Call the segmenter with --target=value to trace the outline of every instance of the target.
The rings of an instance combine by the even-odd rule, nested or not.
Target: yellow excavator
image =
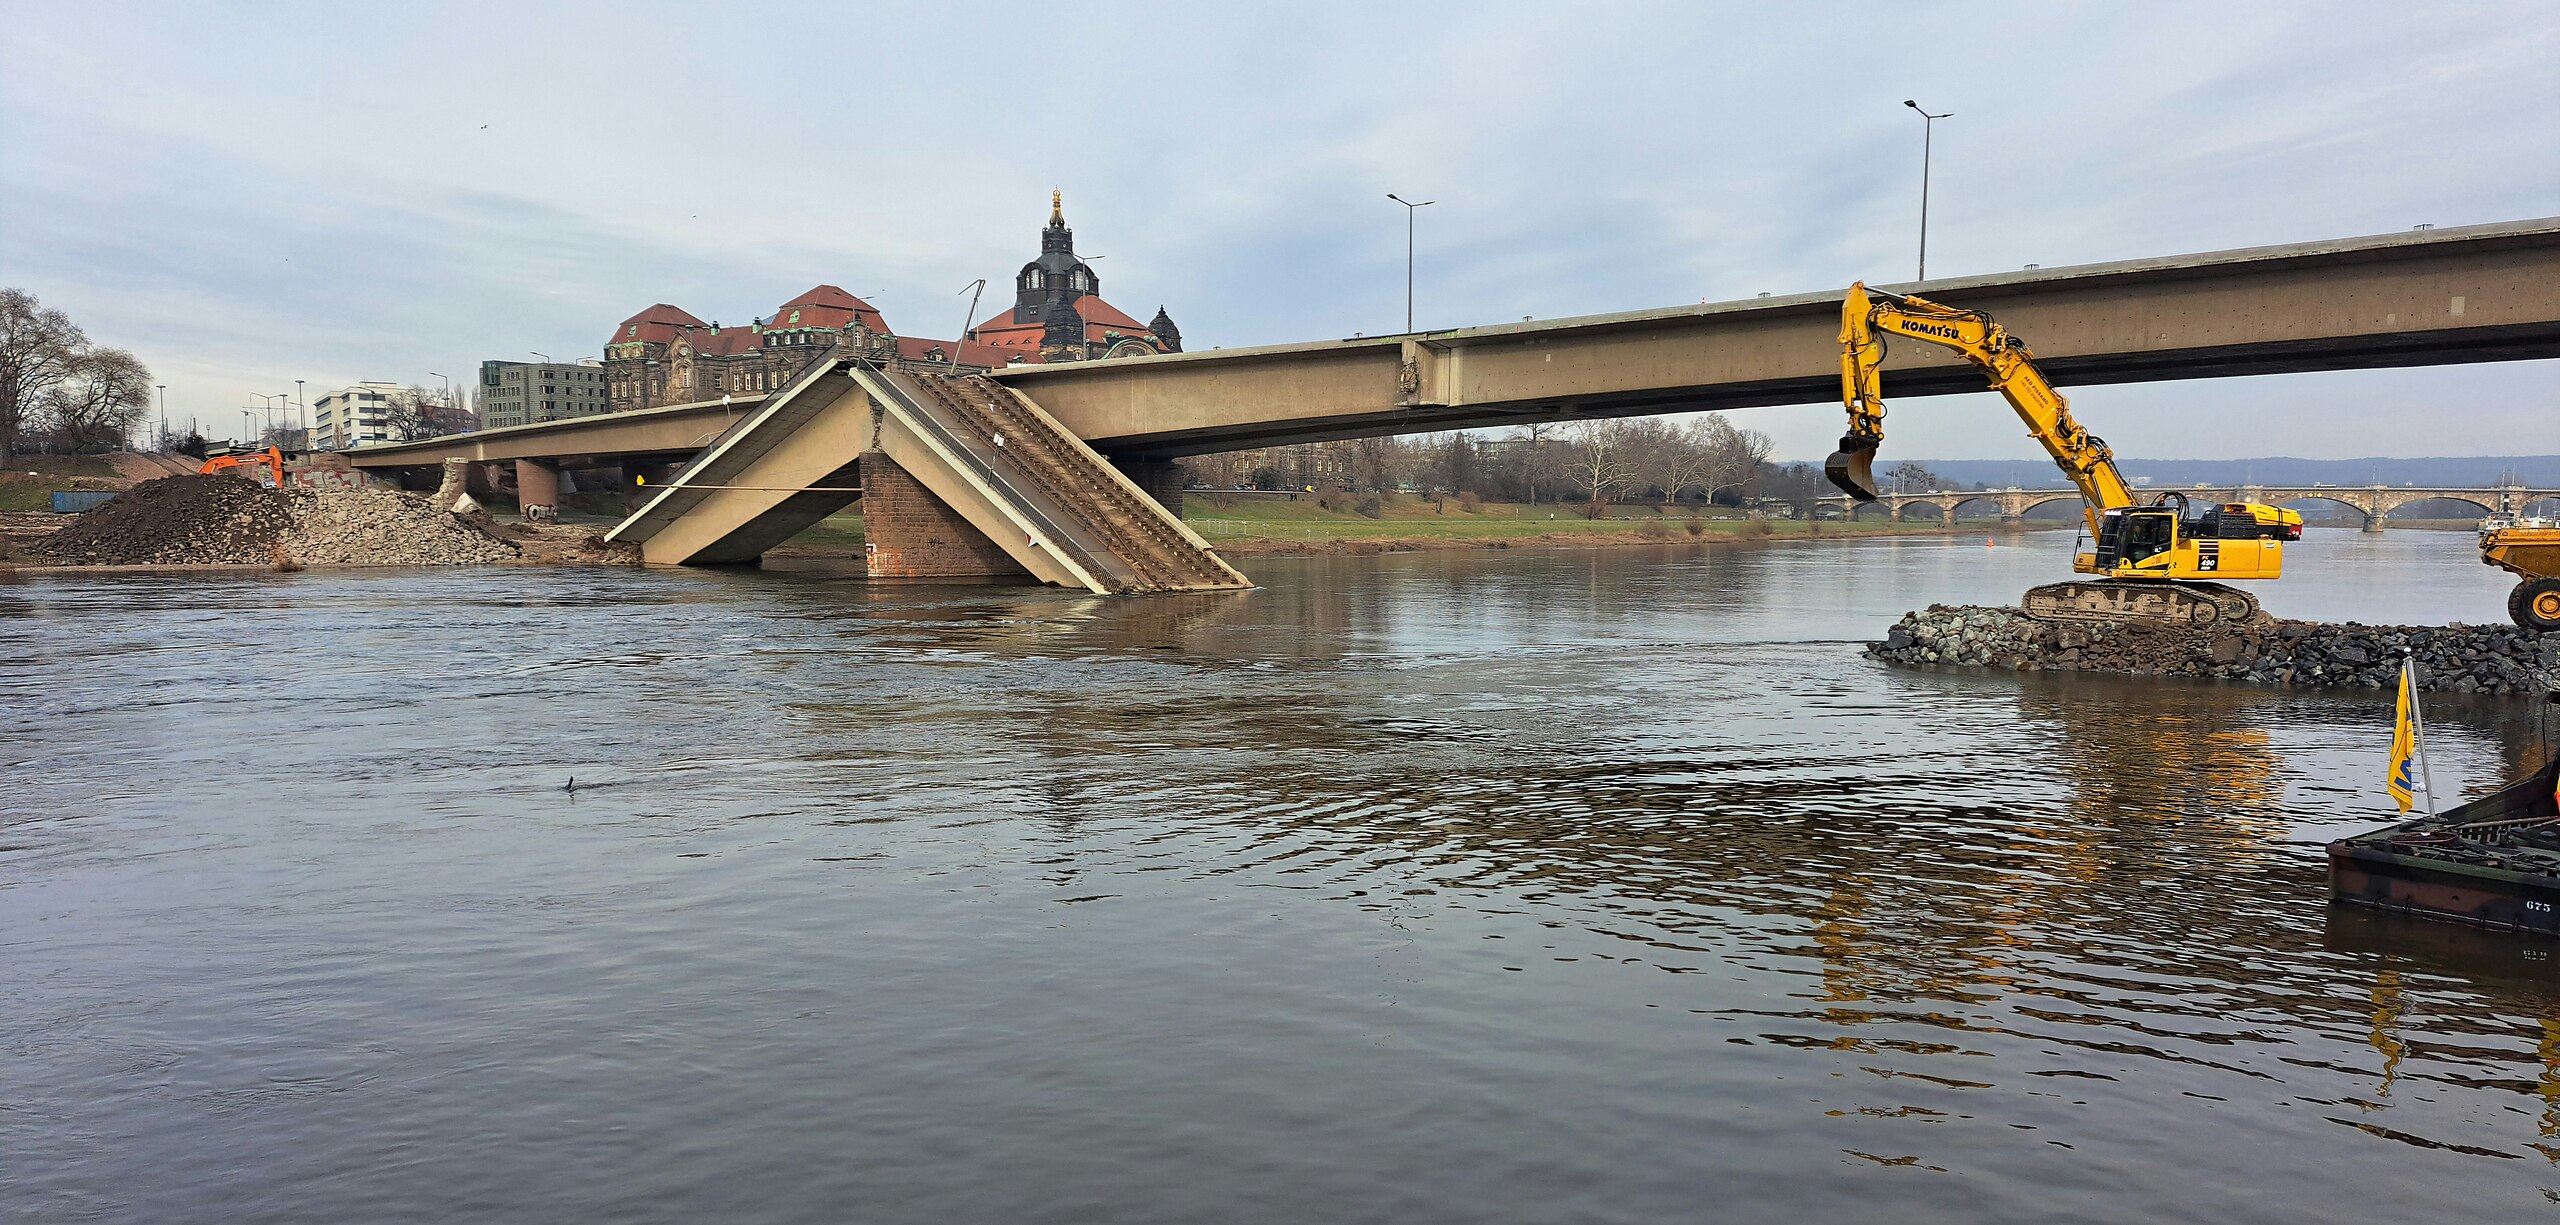
[[[1906,337],[1952,350],[1981,370],[2081,493],[2093,551],[2075,554],[2073,571],[2099,578],[2038,586],[2024,595],[2021,610],[2040,620],[2200,627],[2263,620],[2257,600],[2216,580],[2280,578],[2283,543],[2301,538],[2302,520],[2297,512],[2255,503],[2231,502],[2195,508],[2182,493],[2162,493],[2146,503],[2121,474],[2107,446],[2072,417],[2066,400],[2038,371],[2029,348],[1985,313],[1870,289],[1858,282],[1844,298],[1840,335],[1842,394],[1849,416],[1848,430],[1824,466],[1830,481],[1860,503],[1878,500],[1873,462],[1883,436],[1884,406],[1880,373],[1887,337]]]

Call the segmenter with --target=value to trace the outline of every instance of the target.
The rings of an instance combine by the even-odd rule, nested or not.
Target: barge
[[[2560,801],[2555,801],[2555,788],[2560,788],[2560,755],[2531,776],[2445,812],[2333,842],[2327,846],[2332,899],[2357,905],[2470,923],[2491,928],[2560,935]]]

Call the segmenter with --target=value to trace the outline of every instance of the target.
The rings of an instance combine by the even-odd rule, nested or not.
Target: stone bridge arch
[[[2361,518],[2361,530],[2367,532],[2379,532],[2383,530],[2386,513],[2369,506],[2370,498],[2357,498],[2351,491],[2335,490],[2273,490],[2265,494],[2274,506],[2299,509],[2300,504],[2310,502],[2325,502],[2345,507],[2358,513]]]

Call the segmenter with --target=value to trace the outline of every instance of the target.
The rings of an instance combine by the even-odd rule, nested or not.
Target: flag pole
[[[2404,666],[2407,670],[2410,695],[2410,707],[2415,745],[2421,768],[2421,781],[2427,797],[2427,810],[2430,817],[2437,815],[2437,803],[2426,744],[2426,737],[2413,651],[2404,657]]]

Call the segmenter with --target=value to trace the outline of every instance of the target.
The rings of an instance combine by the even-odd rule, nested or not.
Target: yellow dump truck
[[[2483,562],[2517,574],[2521,580],[2508,598],[2510,617],[2521,627],[2544,631],[2560,631],[2560,521],[2495,518],[2484,522],[2480,532],[2480,548]]]

